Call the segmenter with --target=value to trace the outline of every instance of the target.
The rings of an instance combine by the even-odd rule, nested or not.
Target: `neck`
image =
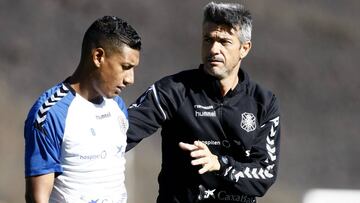
[[[238,72],[239,74],[240,69],[240,65],[241,61],[239,61],[239,63],[229,72],[228,73],[227,77],[225,77],[219,81],[220,83],[220,89],[222,96],[224,96],[231,90],[235,88],[239,81]]]
[[[227,78],[220,80],[221,92],[222,96],[224,96],[231,90],[235,88],[239,81],[238,75],[236,74],[237,75],[233,75]]]
[[[98,100],[99,97],[101,97],[94,88],[92,83],[93,79],[92,78],[92,74],[89,66],[87,66],[82,63],[80,63],[76,70],[70,78],[70,84],[77,94],[81,95],[82,97],[91,102],[95,100]]]

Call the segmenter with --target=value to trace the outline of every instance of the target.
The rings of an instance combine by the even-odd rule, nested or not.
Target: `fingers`
[[[199,158],[208,156],[209,152],[209,151],[204,150],[200,149],[196,150],[195,150],[190,153],[190,156],[194,158]]]
[[[204,174],[206,172],[210,171],[211,167],[212,169],[212,164],[210,159],[208,158],[210,157],[205,157],[201,158],[195,159],[191,161],[191,164],[195,166],[203,166],[198,170],[199,174]]]
[[[198,147],[192,144],[191,144],[180,142],[179,145],[181,149],[188,151],[193,151],[198,149]]]
[[[205,144],[199,141],[195,141],[194,144],[191,144],[180,142],[179,145],[180,148],[186,151],[190,151],[191,152],[190,155],[191,157],[196,158],[207,156],[210,152]]]
[[[204,158],[200,158],[192,160],[191,163],[193,165],[205,165],[209,163],[209,159],[206,157],[202,157]]]
[[[199,174],[202,174],[206,172],[215,171],[220,169],[220,164],[216,155],[210,154],[209,155],[204,157],[195,159],[191,161],[191,164],[195,166],[200,166],[201,164],[202,168],[199,170]]]
[[[207,164],[203,166],[198,172],[199,174],[203,174],[209,171],[213,171],[210,169],[212,168],[210,164]]]
[[[191,144],[180,142],[179,145],[181,149],[192,152],[190,154],[190,156],[195,159],[191,161],[191,164],[195,166],[202,166],[202,168],[198,171],[200,175],[201,174],[205,173],[210,171],[219,170],[220,166],[217,156],[212,154],[207,146],[207,145],[202,142],[198,141],[195,141],[194,144]]]
[[[195,141],[194,144],[196,146],[203,149],[208,149],[207,145],[204,143],[200,141]]]

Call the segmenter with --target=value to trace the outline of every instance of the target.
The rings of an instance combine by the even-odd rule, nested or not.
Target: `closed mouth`
[[[208,57],[208,60],[207,61],[211,63],[223,63],[223,60],[215,57]]]

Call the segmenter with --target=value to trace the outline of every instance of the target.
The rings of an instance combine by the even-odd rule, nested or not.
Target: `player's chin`
[[[104,95],[105,98],[110,99],[115,98],[113,97],[119,96],[120,92],[118,91],[112,91],[114,92],[110,92]]]

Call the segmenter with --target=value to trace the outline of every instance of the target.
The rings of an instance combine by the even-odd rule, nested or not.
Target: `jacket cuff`
[[[223,174],[229,163],[229,161],[227,157],[225,156],[220,156],[219,155],[218,160],[220,164],[220,168],[218,172],[217,170],[217,174],[219,175],[223,175]]]

